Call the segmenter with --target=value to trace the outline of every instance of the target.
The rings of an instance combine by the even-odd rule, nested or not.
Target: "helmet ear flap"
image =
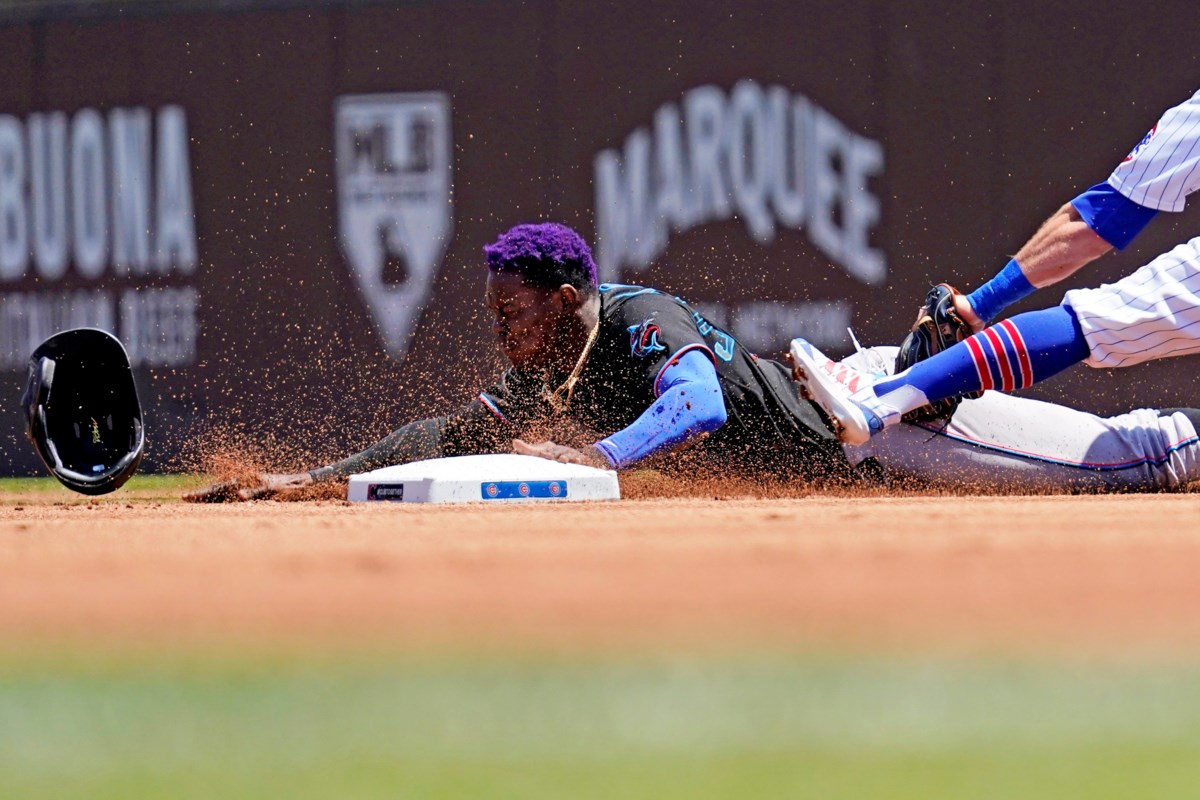
[[[106,494],[120,487],[135,473],[143,452],[144,438],[141,410],[127,352],[113,335],[98,329],[83,328],[64,331],[47,339],[34,352],[29,361],[30,372],[22,402],[27,424],[27,434],[50,473],[69,489],[88,495]]]
[[[55,361],[47,356],[30,360],[30,372],[25,392],[22,398],[22,405],[26,415],[26,435],[32,438],[35,421],[38,415],[38,410],[46,403],[53,378],[55,366]]]

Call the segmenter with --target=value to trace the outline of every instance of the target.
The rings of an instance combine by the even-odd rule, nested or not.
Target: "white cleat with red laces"
[[[866,443],[874,433],[882,431],[885,426],[885,417],[893,416],[882,409],[883,415],[857,401],[856,394],[860,397],[871,394],[868,390],[879,378],[875,375],[859,371],[842,363],[833,361],[805,339],[797,338],[792,340],[790,347],[793,377],[801,386],[801,394],[819,405],[832,420],[840,440],[846,444],[858,445]]]

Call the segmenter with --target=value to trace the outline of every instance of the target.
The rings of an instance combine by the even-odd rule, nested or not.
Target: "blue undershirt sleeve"
[[[1118,250],[1124,249],[1157,214],[1157,210],[1142,206],[1130,200],[1105,181],[1090,188],[1072,200],[1071,204],[1078,212],[1085,223],[1102,238]]]
[[[633,424],[596,443],[595,447],[605,454],[615,468],[625,468],[653,454],[673,447],[693,436],[720,428],[728,417],[716,369],[704,349],[690,349],[675,358],[662,372],[657,385],[659,396]]]

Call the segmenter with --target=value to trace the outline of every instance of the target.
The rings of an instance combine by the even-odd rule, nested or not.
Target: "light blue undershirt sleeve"
[[[625,468],[655,453],[674,447],[690,437],[720,428],[728,418],[717,372],[705,349],[689,349],[671,361],[658,378],[657,389],[660,393],[656,400],[629,426],[596,443],[595,447],[606,455],[614,468]]]

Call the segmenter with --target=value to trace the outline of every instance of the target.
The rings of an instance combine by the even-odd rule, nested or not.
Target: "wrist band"
[[[1003,309],[1034,292],[1035,288],[1029,281],[1014,258],[992,279],[966,297],[979,319],[988,322],[998,316]]]

